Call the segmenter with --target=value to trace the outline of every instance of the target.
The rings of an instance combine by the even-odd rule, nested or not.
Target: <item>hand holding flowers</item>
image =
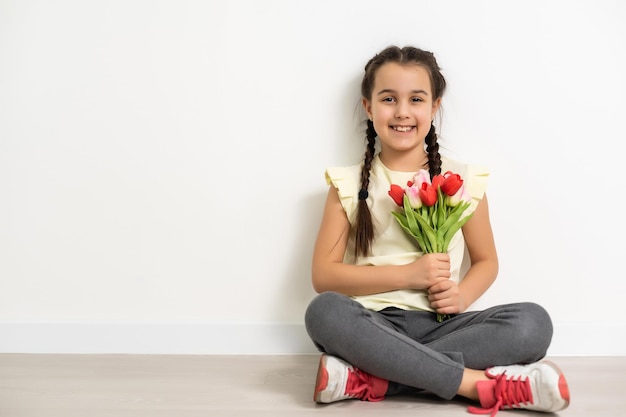
[[[465,211],[470,205],[471,200],[463,185],[463,181],[460,175],[449,171],[442,175],[436,175],[431,180],[428,171],[422,169],[414,176],[413,181],[409,181],[406,188],[392,184],[388,193],[398,206],[402,208],[400,212],[392,212],[402,228],[415,239],[421,249],[425,253],[446,253],[451,239],[470,218],[471,214],[465,216]],[[437,314],[437,322],[445,320],[445,316]]]

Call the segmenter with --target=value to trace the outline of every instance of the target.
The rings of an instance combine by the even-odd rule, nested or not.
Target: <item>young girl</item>
[[[481,311],[466,311],[489,287],[497,277],[498,263],[485,192],[488,173],[480,167],[457,162],[440,155],[433,120],[440,106],[446,82],[432,53],[415,48],[390,46],[367,62],[361,87],[362,103],[368,117],[366,134],[367,146],[363,162],[356,166],[328,168],[325,176],[330,186],[313,257],[312,280],[318,295],[308,307],[305,317],[306,328],[314,343],[322,351],[314,394],[315,402],[326,403],[352,398],[374,401],[412,389],[425,390],[448,400],[458,395],[481,403],[468,409],[473,413],[496,413],[498,409],[519,408],[549,412],[563,409],[569,405],[569,390],[564,376],[553,363],[542,361],[552,338],[552,324],[547,312],[535,303],[520,303],[497,306]],[[448,253],[423,254],[413,239],[401,227],[391,212],[399,209],[389,194],[391,184],[406,185],[421,168],[428,170],[431,177],[450,171],[460,174],[471,197],[472,216],[451,241]],[[464,276],[460,275],[465,246],[469,255],[470,265]],[[438,323],[436,314],[449,315],[449,319]]]

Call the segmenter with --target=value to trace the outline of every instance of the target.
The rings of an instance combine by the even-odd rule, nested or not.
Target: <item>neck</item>
[[[382,163],[390,170],[402,172],[415,172],[423,168],[428,170],[428,157],[425,152],[397,153],[388,150],[380,152],[379,157]]]

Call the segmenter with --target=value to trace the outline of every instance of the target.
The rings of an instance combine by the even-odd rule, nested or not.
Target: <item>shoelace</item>
[[[370,375],[356,368],[354,369],[349,369],[348,379],[346,385],[346,394],[358,399],[374,402],[380,401],[384,399],[384,397],[376,397],[372,395],[370,379],[371,379]]]
[[[528,377],[522,381],[521,375],[516,378],[507,379],[504,373],[496,377],[495,394],[496,402],[493,407],[489,409],[469,406],[468,411],[473,414],[487,414],[491,413],[491,417],[494,417],[500,409],[519,407],[520,405],[533,404],[533,399],[530,384]]]

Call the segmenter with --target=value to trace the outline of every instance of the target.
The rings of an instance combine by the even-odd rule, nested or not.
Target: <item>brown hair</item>
[[[365,73],[361,85],[361,94],[364,99],[371,100],[372,92],[377,71],[382,66],[387,63],[393,62],[404,65],[420,65],[428,71],[434,101],[442,97],[446,87],[446,81],[441,72],[433,53],[415,47],[407,46],[400,48],[396,46],[389,46],[369,60],[365,67]],[[371,167],[375,154],[375,140],[377,135],[372,120],[367,121],[366,135],[367,145],[361,173],[361,187],[357,209],[355,251],[355,255],[367,256],[370,252],[372,243],[374,239],[374,227],[370,210],[366,201]],[[426,150],[428,157],[428,169],[431,177],[441,173],[441,158],[434,125],[431,124],[430,130],[425,138]]]

